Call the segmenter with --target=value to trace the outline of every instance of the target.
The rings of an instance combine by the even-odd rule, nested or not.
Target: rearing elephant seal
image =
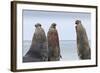
[[[29,50],[23,58],[23,62],[33,62],[44,61],[48,61],[48,55],[47,42],[46,36],[44,31],[43,28],[42,28],[40,23],[38,23],[34,26],[36,27],[33,38],[32,37],[32,42]]]
[[[60,53],[59,39],[57,30],[56,29],[56,24],[54,22],[49,29],[47,36],[48,40],[48,53],[49,51],[48,56],[49,56],[48,59],[50,61],[59,61],[61,56]]]
[[[77,39],[77,43],[78,55],[80,59],[91,59],[91,52],[88,39],[86,31],[82,24],[80,20],[76,20],[75,22],[76,26],[76,31]]]

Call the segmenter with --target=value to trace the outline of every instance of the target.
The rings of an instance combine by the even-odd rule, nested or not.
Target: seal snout
[[[77,20],[76,19],[75,24],[81,24],[81,21],[79,20]]]
[[[37,26],[41,27],[41,25],[42,24],[39,23],[35,24],[35,27],[39,27]]]
[[[56,23],[52,23],[51,27],[52,26],[54,29],[56,27]]]

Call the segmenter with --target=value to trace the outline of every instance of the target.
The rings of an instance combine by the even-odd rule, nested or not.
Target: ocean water
[[[74,40],[61,40],[60,43],[60,48],[62,59],[60,59],[64,61],[69,60],[79,60],[78,56],[77,51],[76,41]],[[22,54],[24,56],[26,54],[30,47],[31,43],[31,41],[23,41],[23,45]]]

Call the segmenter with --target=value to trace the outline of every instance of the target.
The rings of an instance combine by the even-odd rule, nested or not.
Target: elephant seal
[[[23,62],[35,62],[44,61],[48,61],[48,51],[47,47],[48,49],[47,44],[47,39],[44,31],[43,28],[42,28],[40,23],[37,23],[35,26],[36,28],[33,36],[31,45],[29,50],[23,58]]]
[[[48,56],[49,56],[48,59],[50,61],[59,61],[61,56],[60,53],[59,39],[58,34],[56,27],[56,23],[52,23],[50,28],[49,29],[48,34],[47,32],[48,45],[48,53],[49,51]]]
[[[79,58],[83,60],[86,59],[91,59],[91,52],[90,48],[87,34],[85,29],[82,24],[80,20],[76,20],[76,22],[75,20],[76,28],[75,26],[76,30],[77,42],[77,49]]]

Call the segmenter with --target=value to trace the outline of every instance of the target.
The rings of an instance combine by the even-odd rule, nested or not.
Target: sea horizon
[[[61,55],[63,57],[60,59],[64,61],[65,60],[78,60],[79,59],[78,56],[77,51],[76,40],[60,40],[59,42]],[[31,40],[24,40],[23,43],[22,55],[24,56],[27,52],[29,49],[31,44]]]

